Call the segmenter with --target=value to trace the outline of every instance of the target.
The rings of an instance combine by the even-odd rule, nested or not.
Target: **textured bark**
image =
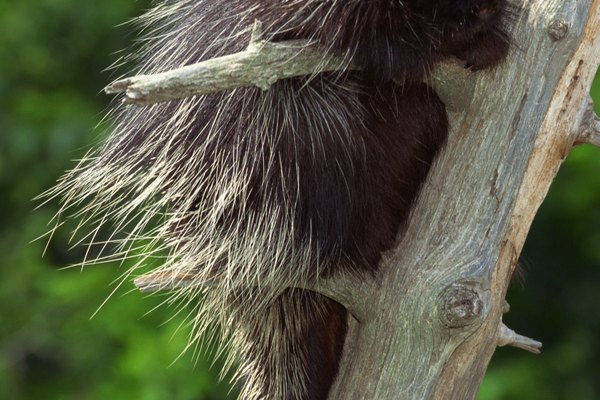
[[[465,79],[476,79],[475,90],[465,110],[451,113],[452,130],[448,144],[431,172],[402,241],[384,262],[381,288],[369,298],[371,318],[352,325],[341,371],[330,399],[474,399],[498,340],[506,289],[533,218],[562,162],[576,142],[593,142],[597,136],[597,122],[589,113],[589,90],[600,59],[600,0],[529,0],[523,2],[523,10],[514,29],[517,48],[503,67]]]

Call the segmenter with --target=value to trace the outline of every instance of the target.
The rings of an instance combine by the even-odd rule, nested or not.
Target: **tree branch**
[[[576,144],[591,144],[600,147],[600,117],[595,113],[594,109],[594,105],[592,99],[588,98],[586,110],[581,123],[579,135],[576,140]]]
[[[125,103],[146,105],[193,96],[206,94],[243,87],[255,86],[265,90],[278,80],[300,76],[311,75],[323,72],[352,69],[351,65],[342,57],[333,56],[325,52],[316,45],[304,40],[289,41],[277,43],[261,40],[260,23],[256,21],[252,34],[250,44],[245,51],[204,61],[165,72],[149,75],[140,75],[115,81],[105,88],[106,94],[125,93]]]
[[[245,51],[150,75],[139,75],[118,80],[108,85],[104,90],[109,94],[125,93],[125,97],[123,101],[128,104],[149,105],[156,103],[239,88],[255,86],[267,91],[277,80],[328,72],[357,69],[342,57],[332,55],[313,43],[301,40],[273,43],[261,39],[261,24],[256,20],[252,33],[249,46]],[[464,67],[462,62],[448,61],[438,65],[430,78],[430,83],[440,96],[448,108],[453,111],[463,110],[470,102],[475,88],[476,80]]]
[[[530,352],[536,354],[540,354],[541,352],[542,343],[538,341],[524,336],[517,333],[502,323],[500,326],[498,337],[498,346],[502,347],[507,345],[519,348]]]
[[[366,319],[373,310],[369,300],[376,291],[380,285],[376,276],[347,273],[308,282],[297,285],[291,284],[292,287],[314,291],[330,298],[345,306],[352,315],[360,321]],[[163,269],[150,272],[134,279],[134,285],[143,293],[152,293],[160,291],[172,291],[195,287],[201,288],[214,286],[218,285],[217,278],[200,281],[195,273],[185,273]]]

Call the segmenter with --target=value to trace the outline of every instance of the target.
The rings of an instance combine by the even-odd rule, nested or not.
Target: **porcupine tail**
[[[245,399],[325,400],[337,372],[347,329],[347,310],[336,302],[316,293],[300,290],[288,289],[258,316],[245,324],[248,344],[246,358],[251,360],[241,372],[244,377],[244,385],[240,398]]]

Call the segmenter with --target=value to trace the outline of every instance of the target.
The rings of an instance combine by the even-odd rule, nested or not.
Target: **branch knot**
[[[482,321],[486,313],[486,309],[484,301],[478,290],[472,285],[468,283],[463,282],[459,283],[455,283],[447,287],[441,294],[440,313],[440,317],[444,325],[449,328],[462,328]]]

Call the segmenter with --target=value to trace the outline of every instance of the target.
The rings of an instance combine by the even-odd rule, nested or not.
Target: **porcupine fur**
[[[341,305],[318,294],[292,287],[334,274],[375,272],[382,252],[392,247],[435,155],[447,136],[448,126],[445,107],[434,91],[422,82],[437,61],[448,56],[459,56],[472,70],[496,66],[508,52],[509,42],[505,29],[507,3],[503,0],[329,0],[162,0],[140,20],[148,31],[135,74],[150,74],[245,50],[254,20],[261,20],[266,40],[311,39],[363,69],[359,71],[340,71],[278,81],[268,90],[243,88],[144,107],[118,105],[109,116],[114,122],[113,133],[102,147],[88,156],[49,193],[64,198],[62,213],[81,207],[78,217],[91,228],[83,237],[93,243],[101,227],[110,223],[115,231],[105,246],[118,245],[114,259],[142,253],[137,265],[162,252],[168,253],[161,270],[173,276],[192,276],[196,284],[175,294],[190,301],[201,298],[193,330],[199,336],[218,327],[234,350],[232,358],[242,360],[237,376],[243,387],[239,398],[255,400],[325,400],[337,370],[346,331],[347,312]]]

